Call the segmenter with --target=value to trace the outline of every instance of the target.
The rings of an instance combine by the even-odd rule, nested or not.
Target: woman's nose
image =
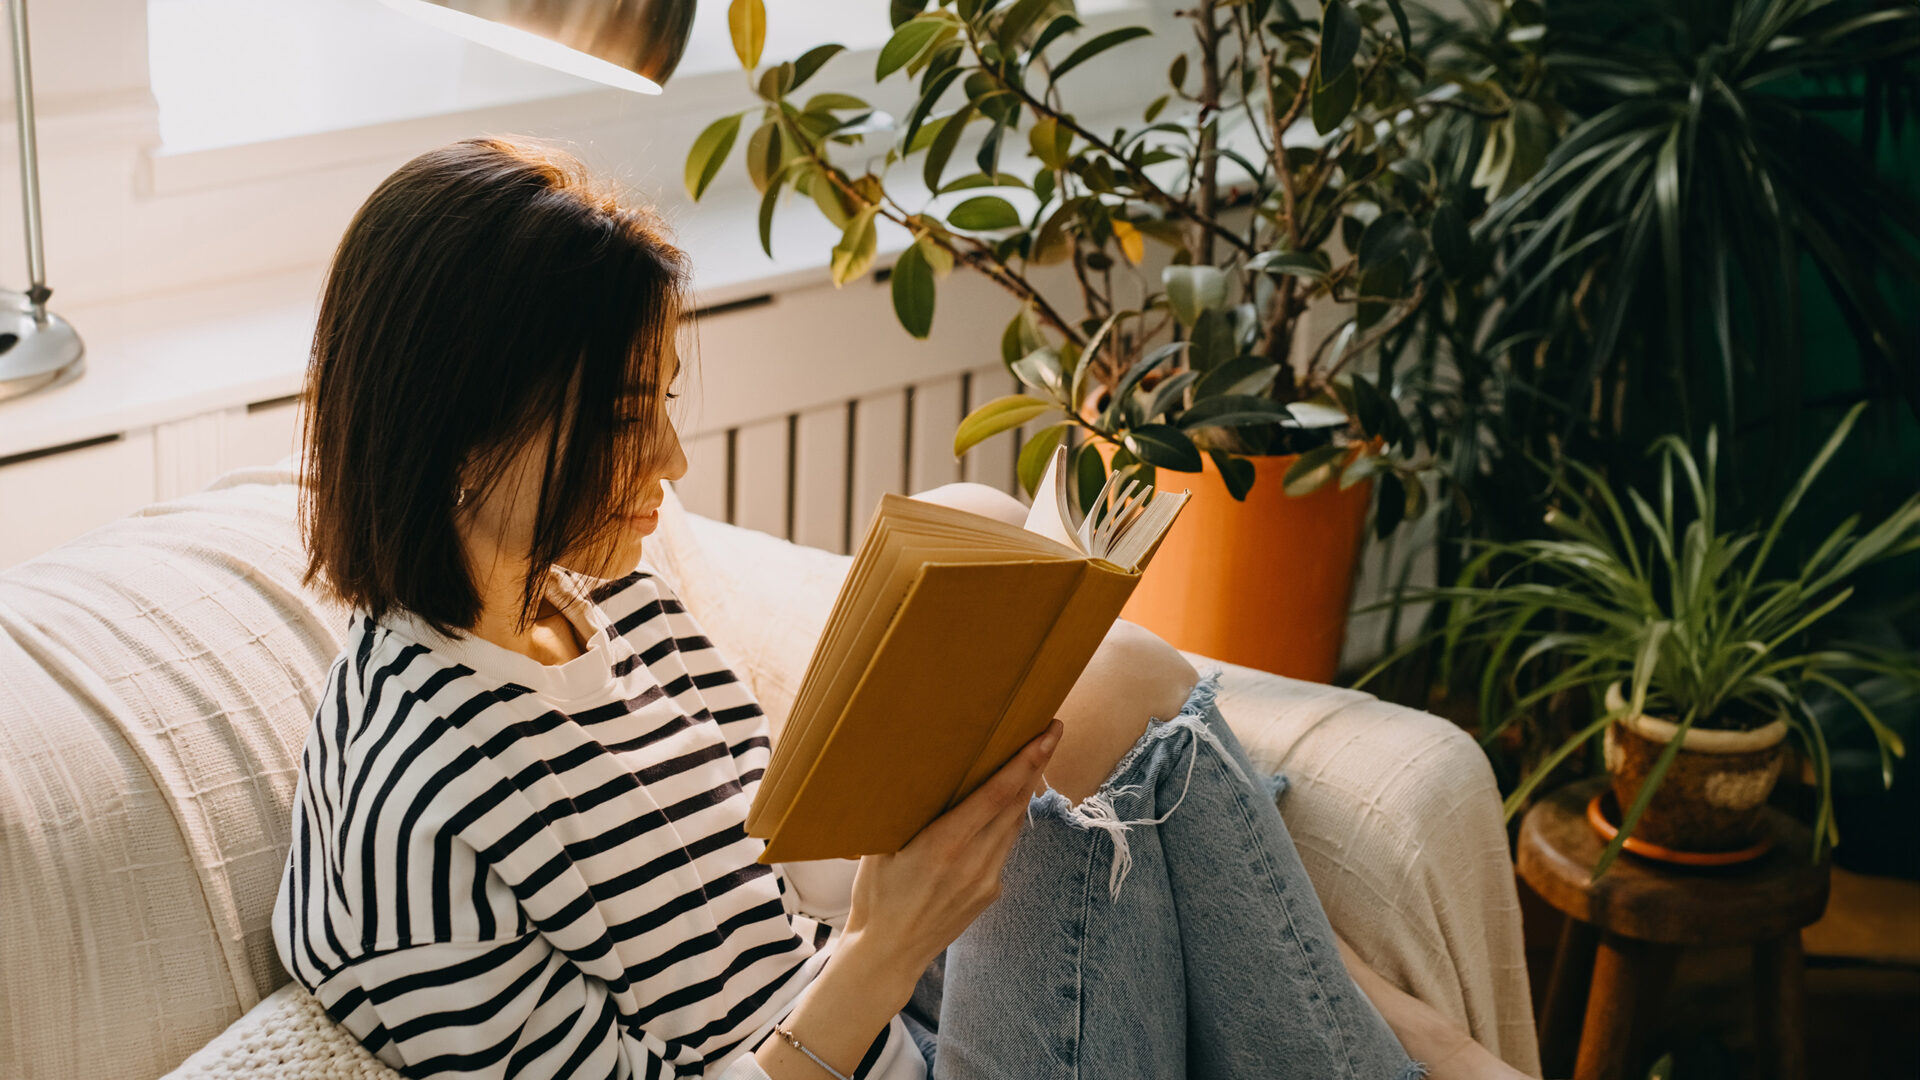
[[[688,469],[688,461],[684,451],[676,429],[672,435],[673,455],[666,476],[669,480],[677,481],[685,475]]]

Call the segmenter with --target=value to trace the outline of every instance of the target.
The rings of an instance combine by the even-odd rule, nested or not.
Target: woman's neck
[[[542,664],[557,665],[582,655],[587,646],[571,622],[542,592],[533,621],[524,625],[519,624],[526,564],[493,558],[485,570],[475,567],[474,580],[482,605],[480,615],[469,632],[493,644],[527,656]]]

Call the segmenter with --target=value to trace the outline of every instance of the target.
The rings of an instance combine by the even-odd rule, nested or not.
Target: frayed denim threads
[[[1178,713],[1170,719],[1149,718],[1147,728],[1133,746],[1117,763],[1099,789],[1076,806],[1068,803],[1067,797],[1049,785],[1046,791],[1030,800],[1027,819],[1031,825],[1035,808],[1057,815],[1078,828],[1106,831],[1115,849],[1108,879],[1109,898],[1116,901],[1133,861],[1126,833],[1130,826],[1162,824],[1179,807],[1191,785],[1192,773],[1201,742],[1208,745],[1242,782],[1253,783],[1204,718],[1214,704],[1224,669],[1217,665],[1203,673]],[[1160,817],[1122,820],[1113,802],[1116,797],[1141,791],[1138,783],[1115,787],[1115,782],[1133,766],[1137,758],[1154,744],[1183,731],[1193,736],[1181,795]],[[1262,776],[1262,786],[1273,799],[1287,787],[1285,774]]]

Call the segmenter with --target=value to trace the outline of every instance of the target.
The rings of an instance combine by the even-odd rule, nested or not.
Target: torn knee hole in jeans
[[[1100,788],[1077,804],[1070,804],[1065,795],[1050,785],[1029,803],[1028,819],[1031,824],[1035,806],[1081,829],[1105,831],[1114,848],[1108,883],[1110,899],[1116,901],[1122,884],[1133,862],[1126,833],[1134,825],[1156,825],[1166,820],[1185,799],[1201,744],[1207,744],[1241,781],[1251,783],[1240,765],[1205,719],[1208,709],[1213,706],[1223,669],[1215,666],[1200,678],[1180,711],[1171,720],[1150,719],[1146,730],[1115,766]],[[1182,789],[1174,804],[1158,817],[1122,820],[1114,804],[1117,797],[1138,792],[1140,784],[1116,785],[1117,781],[1143,752],[1163,740],[1177,736],[1181,731],[1189,734]],[[1275,800],[1288,785],[1284,773],[1262,776],[1260,786]]]

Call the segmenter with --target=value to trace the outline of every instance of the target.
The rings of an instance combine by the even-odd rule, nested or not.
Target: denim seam
[[[1081,1051],[1085,1034],[1087,996],[1086,992],[1085,963],[1088,945],[1088,930],[1092,922],[1094,868],[1098,844],[1090,844],[1087,851],[1085,868],[1083,874],[1083,892],[1080,931],[1076,936],[1078,940],[1075,963],[1076,1001],[1072,1062],[1072,1080],[1079,1080],[1083,1055]]]
[[[1338,1035],[1350,1078],[1358,1078],[1351,1043],[1336,1011],[1318,960],[1301,935],[1295,920],[1291,902],[1283,890],[1273,888],[1273,892],[1286,919],[1286,929],[1300,952],[1321,996],[1328,1023]],[[1243,827],[1254,841],[1250,846],[1259,854],[1266,879],[1270,884],[1279,878],[1265,845],[1258,842],[1258,833],[1249,816],[1249,808],[1242,793],[1235,792],[1234,805],[1240,814]]]

